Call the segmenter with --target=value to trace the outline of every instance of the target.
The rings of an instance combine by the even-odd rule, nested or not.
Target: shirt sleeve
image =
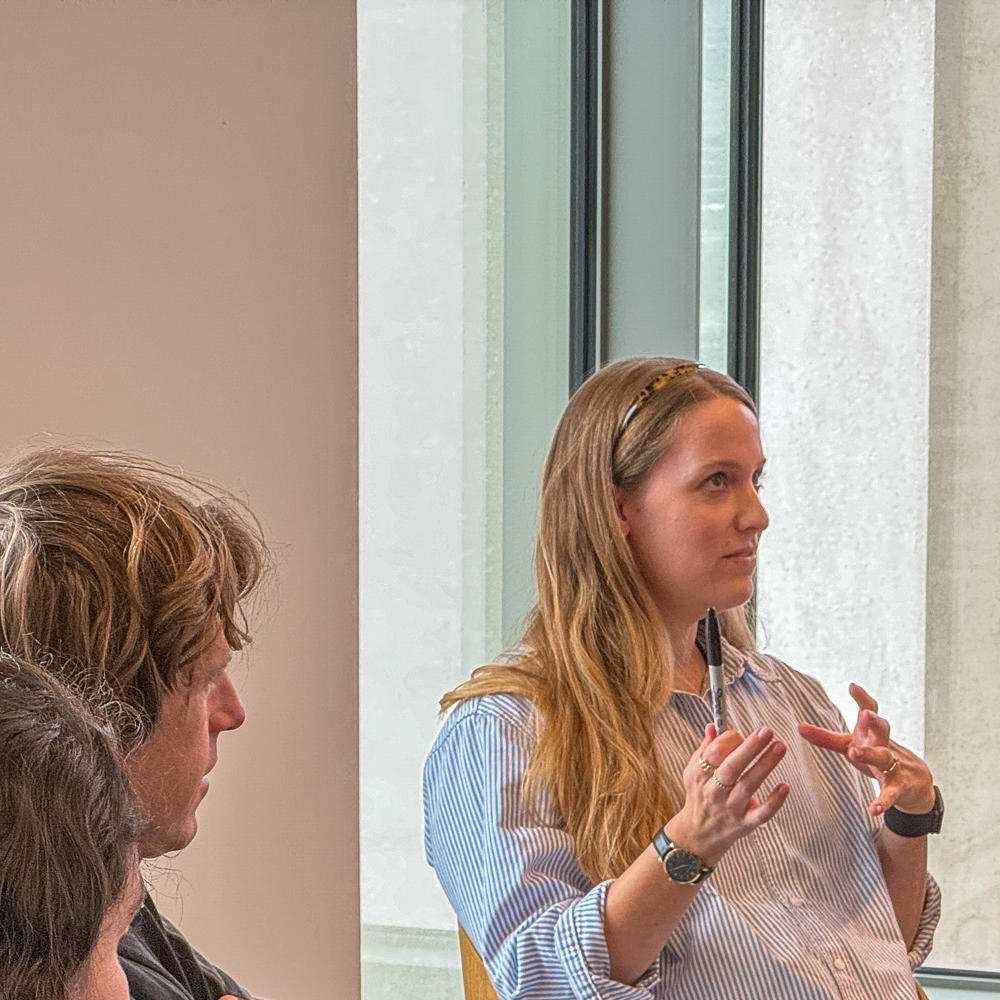
[[[448,724],[428,758],[424,776],[425,836],[427,855],[461,923],[481,956],[501,1000],[532,1000],[567,995],[588,1000],[652,1000],[659,978],[655,962],[634,986],[610,979],[610,962],[604,932],[604,908],[609,881],[593,886],[578,868],[571,838],[544,802],[533,810],[523,801],[521,785],[534,740],[527,728],[487,711],[473,710]]]
[[[941,917],[941,891],[934,878],[927,872],[924,904],[916,934],[908,952],[908,958],[911,969],[916,969],[926,960],[932,949],[935,930]],[[884,825],[884,820],[871,817],[867,808],[875,795],[875,787],[872,781],[847,763],[846,769],[857,790],[859,804],[865,815],[873,842],[878,838]],[[832,725],[821,718],[813,721],[820,725],[829,725],[837,731],[847,731],[849,728],[843,716],[814,679],[804,678],[817,687],[822,699],[816,698],[821,711],[832,717]]]
[[[926,889],[923,909],[914,940],[908,953],[911,968],[915,970],[926,961],[933,944],[934,933],[941,916],[941,895],[939,887],[933,877],[928,873],[926,880]]]

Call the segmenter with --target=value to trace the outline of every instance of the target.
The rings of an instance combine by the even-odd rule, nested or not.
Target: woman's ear
[[[630,527],[626,507],[628,499],[628,494],[622,489],[613,483],[610,487],[612,499],[614,504],[619,523],[624,537],[628,538]]]

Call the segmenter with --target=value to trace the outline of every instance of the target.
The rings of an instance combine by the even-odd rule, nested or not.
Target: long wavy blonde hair
[[[442,711],[467,698],[494,693],[517,693],[530,699],[540,715],[538,739],[525,778],[524,794],[533,802],[542,794],[556,806],[574,842],[581,869],[595,882],[618,876],[645,849],[656,830],[680,807],[682,790],[677,778],[667,773],[654,745],[653,721],[673,692],[674,663],[662,635],[662,623],[619,522],[612,486],[629,493],[637,489],[669,445],[679,417],[698,403],[717,396],[731,397],[756,413],[752,398],[729,377],[703,367],[674,377],[647,398],[623,430],[622,422],[636,396],[663,371],[686,363],[678,358],[644,357],[614,362],[589,378],[571,398],[558,425],[544,465],[534,563],[538,598],[528,617],[519,655],[477,668],[470,679],[441,698]],[[736,646],[747,650],[754,645],[743,608],[721,614],[722,633]]]

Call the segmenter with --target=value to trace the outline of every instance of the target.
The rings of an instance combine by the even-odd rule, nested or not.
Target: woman
[[[0,651],[0,997],[12,1000],[128,1000],[129,990],[115,950],[143,898],[138,862],[139,819],[110,720],[99,718],[86,702],[42,669]]]
[[[692,363],[663,358],[636,358],[610,365],[587,381],[570,401],[555,434],[543,476],[535,567],[539,595],[518,649],[443,697],[442,708],[453,708],[427,760],[424,791],[427,855],[503,1000],[568,996],[613,998],[911,998],[917,995],[911,968],[926,957],[939,911],[937,888],[926,873],[925,829],[939,825],[938,798],[925,763],[894,741],[867,692],[851,687],[860,712],[851,733],[817,682],[754,650],[742,607],[751,595],[757,543],[769,520],[757,496],[764,462],[753,401],[731,379]],[[697,630],[709,606],[721,610],[728,730],[716,734],[706,689],[706,665]]]

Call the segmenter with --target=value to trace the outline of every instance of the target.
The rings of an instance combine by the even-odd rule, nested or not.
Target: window
[[[358,3],[360,304],[360,649],[362,977],[365,1000],[395,997],[446,999],[462,996],[455,920],[422,850],[421,768],[436,729],[436,701],[515,635],[530,600],[530,565],[537,477],[546,445],[568,393],[569,4],[528,0],[402,3],[395,0],[362,0]]]
[[[422,855],[421,764],[436,729],[434,707],[441,694],[516,637],[532,596],[530,564],[538,480],[545,449],[569,391],[571,42],[580,4],[521,0],[407,4],[385,0],[363,0],[358,4],[360,227],[360,499],[362,963],[364,997],[460,997],[455,919]],[[674,83],[687,95],[674,116],[660,122],[660,149],[687,184],[684,199],[662,200],[663,185],[648,171],[644,194],[662,198],[656,210],[662,229],[679,231],[673,256],[689,260],[680,287],[684,311],[672,329],[677,342],[658,348],[659,327],[647,322],[645,347],[632,340],[630,348],[692,354],[697,311],[700,170],[714,171],[715,185],[725,187],[727,149],[718,124],[715,154],[702,163],[699,151],[700,20],[697,5],[686,11],[666,11],[655,26],[658,40],[683,55]],[[652,85],[623,64],[644,26],[624,2],[606,13],[615,40],[609,94],[631,103]],[[615,175],[618,220],[643,216],[624,144]],[[719,235],[719,191],[713,193],[715,296],[726,295],[725,239]],[[616,235],[636,263],[648,255],[621,224]],[[715,349],[725,308],[716,302]],[[649,113],[663,115],[660,97],[648,101]]]
[[[964,36],[959,12],[926,2],[895,10],[853,7],[846,18],[832,5],[768,3],[765,23],[761,417],[769,464],[765,496],[773,521],[762,549],[758,603],[763,645],[822,681],[850,720],[857,714],[846,685],[857,679],[877,697],[899,740],[924,753],[947,800],[945,832],[931,841],[930,867],[943,889],[943,913],[930,962],[935,966],[1000,972],[999,871],[992,839],[1000,808],[993,781],[984,780],[985,743],[999,704],[992,678],[996,653],[1000,485],[996,464],[995,322],[984,321],[994,279],[977,270],[994,244],[975,221],[998,194],[976,178],[975,145],[990,127],[981,109],[995,106],[996,80],[969,75],[959,43]],[[989,976],[925,977],[932,997],[958,996],[947,989],[989,990]],[[993,977],[991,995],[1000,995],[1000,977]]]
[[[419,789],[422,760],[434,734],[437,698],[515,637],[531,596],[530,564],[537,482],[545,447],[568,392],[573,336],[591,337],[598,357],[655,352],[692,356],[757,382],[756,208],[763,216],[759,399],[769,468],[765,497],[773,519],[762,553],[759,592],[761,645],[818,677],[851,718],[846,682],[857,678],[878,697],[900,740],[927,754],[948,799],[947,835],[935,844],[932,865],[946,895],[933,961],[937,967],[1000,970],[1000,925],[992,911],[999,877],[989,839],[999,811],[982,748],[996,710],[990,675],[1000,495],[993,462],[993,325],[962,326],[963,300],[938,294],[941,319],[931,316],[932,206],[962,196],[961,182],[938,178],[934,157],[934,85],[959,70],[940,55],[959,17],[918,0],[890,16],[881,6],[765,4],[763,192],[758,202],[753,178],[731,173],[754,122],[731,113],[731,93],[752,110],[761,78],[730,39],[747,40],[761,0],[703,0],[696,4],[640,4],[625,0],[424,0],[362,0],[358,3],[361,321],[361,696],[363,981],[365,999],[461,997],[453,916],[423,858]],[[580,237],[574,206],[574,32],[589,11],[600,158],[586,237]],[[598,263],[590,328],[580,331],[570,279],[577,236]],[[965,259],[992,259],[987,236]],[[934,1000],[946,997],[944,979],[927,978]],[[1000,80],[987,80],[983,100],[1000,91]],[[935,275],[954,266],[935,257]]]

